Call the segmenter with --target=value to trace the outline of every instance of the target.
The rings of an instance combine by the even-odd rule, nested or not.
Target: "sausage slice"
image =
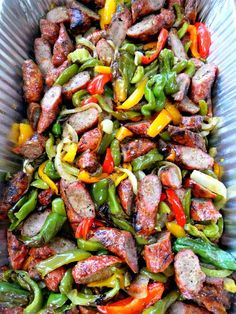
[[[21,235],[24,236],[32,237],[39,233],[47,218],[50,213],[50,210],[46,210],[43,212],[35,212],[28,217],[25,221],[21,229]]]
[[[98,110],[94,108],[88,108],[90,109],[71,115],[72,116],[68,119],[68,123],[75,129],[78,134],[81,134],[95,126],[97,124],[99,115]]]
[[[181,187],[182,183],[181,176],[180,176],[177,168],[175,167],[177,166],[173,166],[169,165],[171,166],[166,166],[161,168],[158,173],[160,179],[163,186],[168,187],[174,189],[178,189]]]
[[[56,68],[52,68],[47,74],[45,78],[45,81],[48,87],[52,87],[52,86],[56,80],[60,75],[69,65],[69,61],[67,60],[66,59],[60,66]]]
[[[81,155],[76,163],[76,166],[82,170],[85,170],[91,173],[93,173],[97,171],[101,166],[98,161],[98,160],[97,156],[95,152],[91,152],[88,150],[81,154]]]
[[[147,131],[151,124],[151,121],[147,120],[143,120],[138,122],[133,122],[125,124],[125,127],[129,129],[129,130],[135,134],[136,134],[142,137],[147,137]]]
[[[185,3],[185,15],[188,20],[193,24],[194,24],[196,20],[197,12],[198,1],[196,0],[186,0]]]
[[[28,249],[22,242],[18,241],[17,237],[11,232],[9,231],[8,230],[7,235],[8,251],[11,267],[15,270],[24,268],[23,267],[23,265],[25,260],[28,253]]]
[[[124,144],[121,144],[121,148],[124,162],[130,162],[136,158],[145,154],[156,147],[156,144],[150,140],[148,139],[136,139]]]
[[[65,267],[62,266],[49,273],[45,276],[44,281],[49,291],[57,292],[59,290],[58,288],[60,283],[62,279],[65,274],[66,270]]]
[[[109,66],[111,63],[113,59],[114,55],[114,51],[112,47],[109,44],[106,39],[102,38],[97,42],[96,49],[99,58],[105,65]]]
[[[183,127],[192,131],[197,131],[201,130],[203,121],[203,117],[199,115],[194,115],[196,116],[182,116],[181,125],[181,127]]]
[[[32,103],[29,104],[27,108],[27,117],[31,126],[34,130],[37,130],[37,126],[41,112],[41,108],[40,104],[32,102]]]
[[[223,216],[215,209],[212,200],[200,199],[193,199],[191,205],[191,218],[196,221],[211,221],[215,222],[220,218]]]
[[[184,60],[188,59],[188,57],[184,49],[184,47],[182,43],[177,34],[176,28],[175,30],[173,27],[169,33],[169,43],[174,54],[178,59],[184,59]]]
[[[71,99],[74,93],[86,86],[90,79],[90,75],[89,72],[85,71],[79,73],[70,79],[63,87],[62,92],[64,96],[68,99]]]
[[[51,49],[50,45],[48,41],[42,38],[37,38],[36,40],[35,38],[34,46],[35,58],[38,65],[44,77],[46,77],[47,73],[53,69],[54,67],[52,61],[52,56]]]
[[[40,21],[40,25],[41,37],[46,40],[52,45],[55,43],[59,35],[59,27],[57,24],[45,19],[41,19]]]
[[[69,21],[69,17],[67,8],[64,6],[59,6],[54,8],[47,13],[46,18],[48,21],[59,24],[60,23],[70,22]]]
[[[198,106],[191,101],[186,95],[182,100],[181,102],[177,103],[177,105],[178,109],[182,112],[184,112],[192,114],[196,114],[200,110]]]
[[[80,153],[84,152],[89,149],[89,150],[93,151],[97,149],[101,141],[102,137],[102,133],[100,129],[99,128],[95,128],[83,134],[80,139],[78,145],[78,152]]]
[[[123,208],[127,215],[129,215],[131,214],[131,210],[134,197],[134,194],[132,185],[129,179],[128,179],[121,181],[121,182],[118,186],[117,190],[120,201]]]
[[[206,309],[198,307],[198,306],[190,304],[188,304],[178,301],[176,301],[170,308],[168,311],[168,314],[204,314],[211,314]]]
[[[136,229],[140,235],[148,236],[153,233],[155,226],[155,221],[159,203],[162,189],[160,181],[158,176],[150,174],[144,177],[139,183],[138,191],[137,195],[136,204],[137,211],[136,216]]]
[[[134,22],[139,18],[142,16],[144,16],[154,12],[160,9],[164,6],[165,2],[165,0],[133,0],[132,3],[131,9],[133,21]]]
[[[43,77],[41,72],[38,66],[34,61],[30,60],[25,60],[23,63],[22,67],[23,77],[23,85],[24,97],[26,101],[26,102],[30,103],[32,102],[36,102],[40,101],[43,90]]]
[[[201,185],[195,181],[189,178],[188,177],[185,181],[184,186],[186,188],[191,188],[192,193],[194,197],[199,198],[209,198],[214,199],[217,195],[205,187]]]
[[[187,74],[183,73],[182,73],[178,75],[177,76],[177,83],[179,87],[179,91],[174,94],[173,97],[175,101],[182,101],[187,94],[189,89],[190,83],[190,78]]]

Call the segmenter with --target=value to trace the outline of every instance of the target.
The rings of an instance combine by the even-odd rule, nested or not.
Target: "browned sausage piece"
[[[212,200],[200,199],[192,199],[191,208],[191,218],[196,221],[211,221],[215,222],[220,218],[223,216],[215,209]]]
[[[174,254],[172,253],[171,242],[171,238],[170,240],[171,235],[170,232],[165,231],[160,234],[156,243],[149,245],[145,245],[144,252],[144,257],[147,267],[148,270],[155,273],[162,272],[168,267],[173,260],[174,258]]]
[[[197,115],[193,116],[182,116],[181,125],[181,127],[185,127],[183,128],[187,129],[194,131],[198,131],[201,130],[203,121],[203,116]]]
[[[188,57],[184,49],[184,47],[182,43],[177,34],[176,28],[175,30],[173,27],[169,33],[169,43],[174,54],[178,59],[188,59]]]
[[[89,108],[88,110],[71,115],[72,116],[68,119],[68,123],[75,129],[78,134],[81,134],[87,131],[96,125],[98,121],[99,114],[97,109],[93,108]]]
[[[114,51],[113,49],[106,40],[102,38],[102,39],[99,40],[96,46],[96,50],[98,55],[98,57],[105,65],[109,66],[111,63],[113,59],[114,55]]]
[[[125,127],[129,129],[129,130],[135,134],[136,134],[142,137],[147,137],[147,131],[151,124],[151,121],[147,120],[142,120],[144,121],[134,122],[133,122],[125,124]]]
[[[211,314],[205,308],[201,308],[195,305],[189,304],[184,303],[179,301],[176,301],[170,308],[168,311],[168,314],[204,314]]]
[[[23,77],[23,85],[24,97],[26,101],[26,102],[30,103],[32,102],[36,102],[40,101],[43,90],[43,77],[41,72],[38,66],[31,60],[25,60],[23,63],[22,67]]]
[[[21,228],[21,235],[24,236],[32,237],[38,234],[51,211],[50,210],[46,210],[43,212],[35,212],[28,217],[24,222],[23,226]]]
[[[37,126],[41,112],[41,108],[40,104],[36,103],[30,103],[27,108],[27,117],[31,126],[34,130],[37,130]]]
[[[1,314],[23,314],[24,310],[24,308],[19,307],[15,307],[13,308],[1,308]]]
[[[96,230],[92,239],[98,241],[106,248],[110,251],[118,256],[127,263],[130,268],[131,268],[133,272],[137,273],[138,271],[138,261],[137,252],[134,239],[130,233],[131,232],[123,231],[118,229],[112,228],[104,227]]]
[[[196,0],[186,0],[185,3],[185,15],[192,24],[194,24],[196,20],[197,13],[197,9],[198,1]]]
[[[90,75],[89,72],[85,71],[79,73],[73,77],[63,86],[62,91],[63,95],[68,99],[71,99],[74,93],[83,88],[86,86],[90,79]]]
[[[40,21],[40,25],[41,37],[46,40],[52,45],[55,43],[59,35],[59,27],[57,24],[45,19],[41,19]]]
[[[168,127],[168,131],[173,141],[177,143],[185,146],[194,147],[200,148],[202,151],[206,152],[206,147],[205,142],[201,134],[190,131],[183,128],[177,127],[170,125]]]
[[[137,212],[136,215],[136,229],[140,235],[148,236],[153,233],[155,226],[155,221],[159,203],[162,189],[160,180],[159,180],[158,176],[150,174],[144,177],[139,183],[138,191],[136,201]]]
[[[51,22],[59,24],[60,23],[70,22],[69,21],[69,17],[67,8],[64,6],[58,6],[60,7],[56,7],[48,12],[46,16],[46,19]]]
[[[95,218],[95,207],[93,202],[88,191],[83,183],[77,181],[72,183],[67,183],[62,179],[60,183],[60,192],[66,206],[67,214],[68,218],[73,229],[75,232],[77,225],[85,218]]]
[[[47,206],[49,205],[54,194],[54,192],[49,188],[50,189],[42,190],[38,195],[38,199],[39,203],[43,206]]]
[[[195,114],[200,110],[198,106],[193,103],[186,95],[179,104],[178,102],[177,105],[178,109],[182,112],[190,113],[191,114]]]
[[[41,102],[41,109],[42,109],[40,117],[38,124],[37,130],[39,134],[43,133],[51,124],[55,119],[59,111],[59,106],[61,103],[62,99],[61,94],[62,90],[61,86],[53,86],[46,92]]]
[[[177,83],[179,87],[179,91],[173,95],[174,100],[177,101],[182,101],[186,95],[187,95],[190,84],[190,78],[187,74],[183,73],[182,73],[178,75],[177,76]]]
[[[51,49],[50,45],[48,41],[42,38],[39,38],[35,39],[34,47],[35,57],[37,63],[44,77],[46,77],[47,73],[53,69],[52,56]]]
[[[87,284],[92,282],[97,281],[103,280],[111,276],[113,272],[111,266],[115,266],[118,264],[122,263],[122,260],[113,256],[103,255],[101,256],[92,256],[84,260],[80,261],[73,267],[72,272],[73,277],[77,285],[78,284]]]
[[[60,75],[69,65],[69,61],[67,60],[63,62],[63,64],[56,68],[52,68],[47,74],[45,80],[46,83],[48,87],[52,87],[52,86],[56,80]]]
[[[205,64],[200,68],[199,68],[195,74],[192,79],[191,94],[191,98],[197,105],[199,101],[199,100],[206,99],[211,96],[211,89],[216,77],[217,69],[217,67],[213,64]]]
[[[56,237],[48,244],[51,250],[52,250],[57,254],[65,252],[69,250],[75,249],[77,247],[75,243],[68,239],[63,237]]]
[[[102,38],[106,36],[106,31],[102,30],[95,30],[95,31],[90,34],[89,34],[86,36],[84,37],[93,43],[95,45],[96,45],[98,41]]]
[[[114,14],[111,22],[107,30],[107,32],[108,38],[112,40],[116,47],[118,47],[122,44],[125,39],[127,32],[128,28],[132,25],[132,17],[130,11],[124,6],[118,6],[116,13]]]
[[[214,163],[214,159],[209,155],[198,148],[195,148],[178,145],[174,145],[172,146],[176,154],[175,162],[183,166],[184,168],[192,170],[204,170],[212,168]]]
[[[132,185],[129,179],[128,179],[121,181],[121,182],[118,186],[117,190],[118,194],[122,207],[128,216],[129,215],[131,214],[131,210],[134,197],[134,194]]]
[[[161,167],[161,168],[158,173],[160,179],[162,184],[163,185],[170,188],[174,189],[178,189],[181,187],[182,183],[181,177],[179,173],[177,168],[175,166],[167,165],[169,166]]]
[[[65,267],[62,266],[49,273],[45,276],[44,281],[48,290],[55,292],[57,292],[59,290],[58,288],[61,281],[66,271]]]
[[[34,135],[28,140],[20,146],[18,146],[12,149],[13,152],[17,154],[21,155],[28,159],[32,160],[36,159],[40,157],[44,151],[46,140],[46,138],[40,134],[36,133],[34,133]]]
[[[189,178],[188,177],[185,181],[184,186],[186,188],[191,188],[193,196],[197,198],[210,198],[214,199],[217,195],[206,188],[193,180]]]
[[[164,6],[165,2],[165,0],[133,0],[132,3],[131,9],[133,21],[134,22],[139,18],[142,16],[148,15],[148,14],[156,11],[160,9]]]
[[[168,28],[171,27],[174,21],[175,17],[174,13],[170,10],[162,9],[161,13],[157,15],[151,15],[146,17],[141,21],[130,27],[127,32],[127,35],[132,38],[142,40],[140,41],[145,41],[149,39],[155,35],[164,27]]]
[[[68,54],[74,50],[74,47],[72,42],[68,34],[64,25],[64,24],[61,23],[60,26],[59,36],[54,45],[53,50],[53,54],[52,59],[53,65],[57,67],[61,65],[65,60],[66,62],[67,58]]]
[[[205,280],[206,276],[201,270],[198,257],[194,254],[192,250],[188,249],[184,249],[179,251],[175,257],[174,265],[175,273],[175,280],[177,285],[183,296],[187,299],[192,299],[194,295],[198,294],[202,288]]]
[[[121,144],[121,148],[124,162],[130,162],[134,159],[147,153],[156,147],[156,144],[150,140],[148,139],[136,139],[127,143]]]
[[[100,129],[99,128],[95,128],[95,129],[89,131],[83,134],[80,139],[78,145],[78,152],[80,153],[84,152],[89,149],[91,151],[93,151],[97,149],[101,141],[102,137],[102,133]]]
[[[12,232],[8,231],[7,234],[8,252],[11,266],[14,270],[18,269],[22,269],[23,267],[24,262],[28,253],[28,249],[24,244],[19,241],[18,240],[17,238]]]
[[[76,166],[82,170],[85,170],[91,173],[93,173],[100,169],[101,167],[101,165],[99,164],[97,156],[95,152],[91,152],[88,150],[81,154],[81,155],[76,163]]]

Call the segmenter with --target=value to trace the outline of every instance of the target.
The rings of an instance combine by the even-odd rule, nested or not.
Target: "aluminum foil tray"
[[[211,140],[212,144],[217,147],[217,159],[224,168],[224,173],[223,180],[228,188],[229,196],[228,202],[224,209],[225,229],[222,240],[222,244],[236,256],[236,0],[199,0],[199,14],[200,20],[204,21],[208,26],[212,35],[212,43],[209,61],[215,63],[219,68],[219,74],[214,91],[213,98],[214,111],[215,115],[222,118],[220,125],[213,135]],[[52,3],[61,4],[66,1],[60,0],[0,0],[0,178],[4,176],[4,172],[13,172],[21,167],[22,161],[20,158],[10,153],[10,143],[8,139],[10,129],[13,122],[20,121],[25,113],[25,108],[22,95],[21,65],[24,59],[32,56],[32,50],[33,42],[39,31],[38,24],[40,17],[44,16]],[[0,266],[7,262],[6,237],[6,223],[0,222]],[[236,313],[236,308],[230,313]]]

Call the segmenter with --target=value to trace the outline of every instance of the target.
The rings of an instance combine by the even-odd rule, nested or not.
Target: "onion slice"
[[[126,173],[128,176],[133,188],[133,191],[135,195],[137,194],[138,186],[138,182],[136,176],[132,173],[133,172],[129,170],[121,167],[115,167],[115,170]]]

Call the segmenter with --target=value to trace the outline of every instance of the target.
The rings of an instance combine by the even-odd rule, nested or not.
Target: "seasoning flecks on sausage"
[[[15,270],[20,269],[22,269],[26,258],[28,253],[28,249],[24,244],[20,242],[14,234],[10,231],[9,232],[8,230],[7,235],[8,253],[9,255],[11,267]]]
[[[53,69],[54,67],[52,61],[52,56],[51,49],[50,45],[48,41],[42,38],[37,38],[36,40],[35,38],[34,46],[35,58],[38,65],[44,77],[46,77],[47,73]]]
[[[223,216],[215,209],[212,200],[208,199],[192,199],[191,206],[191,218],[196,221],[211,221],[215,222],[220,218]]]
[[[89,72],[85,71],[77,74],[73,77],[67,83],[63,85],[62,92],[62,93],[67,99],[71,99],[74,93],[83,88],[86,86],[90,79],[90,75]]]
[[[80,139],[78,145],[78,152],[80,153],[84,152],[89,149],[90,151],[94,151],[98,148],[102,138],[102,133],[100,129],[99,128],[95,128],[83,134]]]
[[[161,167],[158,173],[162,184],[163,185],[166,187],[168,187],[174,189],[178,189],[181,187],[182,183],[181,177],[176,166],[170,166]]]
[[[165,0],[133,0],[132,3],[131,9],[133,21],[134,22],[139,18],[143,16],[147,15],[161,9],[164,5],[165,4]]]
[[[72,116],[68,119],[68,123],[75,129],[78,134],[81,134],[87,131],[96,125],[98,121],[99,114],[97,109],[93,108],[88,108],[90,109],[71,115]]]
[[[89,171],[87,172],[93,173],[100,169],[102,167],[98,161],[98,159],[96,153],[88,151],[83,152],[80,156],[77,162],[76,161],[76,166],[82,170]]]
[[[182,99],[182,101],[177,103],[177,108],[182,112],[184,112],[192,114],[197,114],[195,113],[199,112],[200,108],[195,104],[186,96]]]
[[[117,190],[118,194],[122,207],[128,216],[129,215],[131,214],[132,205],[134,197],[134,194],[132,185],[129,179],[128,179],[121,181],[121,182],[118,186]]]
[[[59,27],[57,24],[45,19],[41,19],[40,22],[40,27],[41,37],[46,40],[52,45],[55,43],[59,35]]]
[[[148,139],[137,139],[130,141],[127,143],[123,143],[122,142],[121,147],[124,162],[130,162],[136,158],[145,154],[156,147],[156,144],[150,140]]]
[[[69,22],[69,17],[67,8],[64,6],[58,6],[49,11],[46,16],[46,19],[51,22],[59,24],[62,23]]]
[[[133,122],[125,124],[125,127],[129,129],[133,133],[142,137],[147,137],[147,131],[151,124],[151,121],[147,120],[143,120],[138,122]]]

